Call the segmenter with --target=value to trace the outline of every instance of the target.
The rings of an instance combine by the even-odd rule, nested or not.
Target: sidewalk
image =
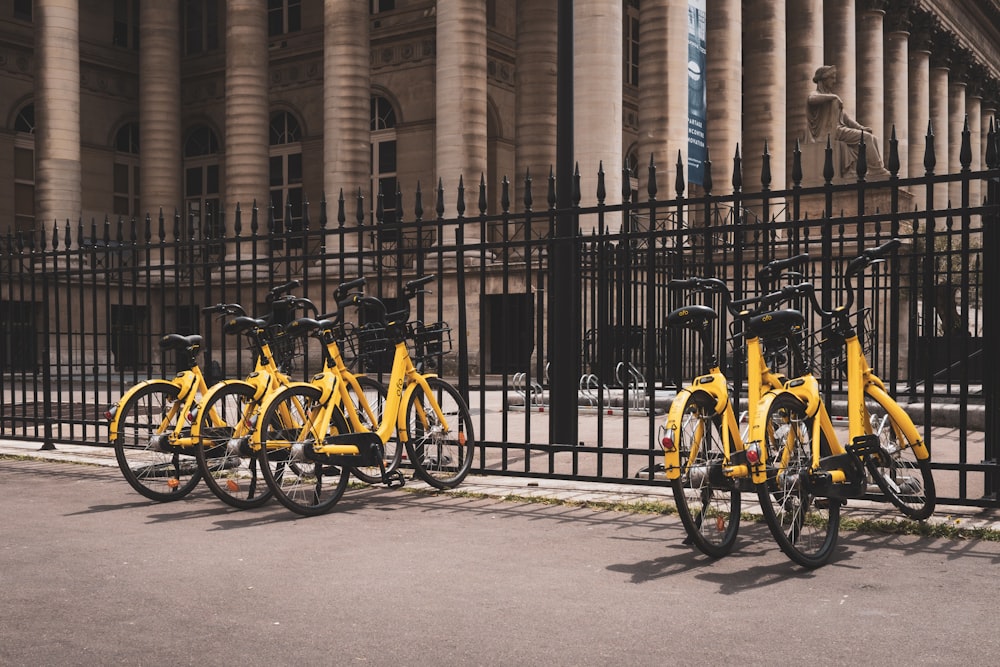
[[[518,477],[470,475],[454,493],[468,493],[494,497],[542,498],[569,503],[599,502],[620,505],[637,505],[654,502],[673,505],[672,491],[666,487]],[[87,446],[60,444],[53,450],[41,450],[39,441],[0,440],[0,455],[19,456],[33,459],[113,467],[117,466],[113,448],[106,446]],[[1000,509],[985,509],[977,507],[939,505],[927,522],[941,525],[946,524],[966,529],[986,529],[1000,532]],[[843,512],[843,516],[859,520],[901,521],[901,515],[888,505],[852,499]],[[407,488],[429,488],[419,480],[407,481]],[[744,511],[756,512],[755,503],[748,503],[746,497]]]

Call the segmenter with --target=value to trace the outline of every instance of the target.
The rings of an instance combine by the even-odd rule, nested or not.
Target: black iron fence
[[[737,297],[754,293],[756,268],[771,259],[808,252],[804,276],[815,282],[828,306],[843,298],[842,267],[861,249],[902,238],[899,253],[857,285],[857,304],[873,366],[920,424],[933,452],[939,489],[947,502],[993,506],[997,501],[997,353],[983,342],[996,335],[1000,159],[991,127],[984,169],[973,168],[970,148],[956,174],[934,175],[933,138],[929,136],[928,174],[900,179],[895,144],[888,153],[891,178],[833,183],[832,170],[816,186],[803,185],[800,154],[794,154],[792,189],[770,190],[770,156],[765,154],[762,187],[744,190],[738,150],[725,196],[717,194],[710,180],[688,193],[679,167],[669,199],[659,199],[657,170],[651,162],[643,199],[557,209],[553,178],[546,185],[546,206],[536,211],[530,179],[520,189],[525,206],[512,210],[510,183],[501,182],[500,212],[487,212],[486,184],[480,183],[471,214],[461,184],[453,214],[439,185],[432,215],[426,215],[419,186],[409,214],[398,191],[392,206],[355,199],[304,205],[300,218],[290,210],[244,210],[201,227],[227,232],[215,238],[185,233],[189,226],[179,215],[65,223],[0,238],[0,437],[102,446],[107,440],[103,411],[133,382],[176,372],[176,360],[163,356],[156,342],[164,332],[199,332],[206,340],[205,366],[214,378],[245,375],[252,367],[251,355],[200,312],[203,305],[239,301],[251,312],[264,313],[267,288],[294,279],[324,313],[336,309],[331,297],[338,282],[365,275],[368,293],[395,300],[404,281],[431,272],[439,277],[432,294],[421,295],[410,316],[425,322],[448,321],[455,347],[439,360],[439,371],[457,381],[477,416],[478,470],[489,475],[540,476],[659,485],[657,431],[674,391],[701,370],[700,352],[690,339],[664,330],[665,313],[694,297],[667,290],[670,279],[697,275],[722,277]],[[816,364],[831,404],[841,404],[845,389],[835,360],[821,353],[822,321],[811,316]],[[739,350],[723,315],[715,340],[739,395],[742,379]],[[558,235],[557,218],[571,214],[577,235]],[[319,350],[307,354],[298,366],[303,378],[316,366]],[[557,347],[577,363],[551,364]]]

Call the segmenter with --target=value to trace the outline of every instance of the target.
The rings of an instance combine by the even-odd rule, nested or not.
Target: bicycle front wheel
[[[764,446],[766,450],[767,480],[757,486],[761,509],[773,536],[782,550],[792,560],[806,568],[815,568],[827,563],[834,549],[839,531],[841,503],[839,499],[816,497],[810,491],[809,475],[812,467],[811,419],[807,418],[803,404],[792,394],[778,394],[768,412]]]
[[[118,464],[124,477],[135,490],[147,498],[162,502],[179,500],[192,491],[201,478],[193,447],[178,447],[171,441],[178,421],[183,418],[178,401],[178,387],[164,380],[148,384],[118,406],[116,418],[118,423],[117,434],[113,443]],[[188,435],[190,430],[186,427],[181,430],[182,435]]]
[[[416,476],[435,488],[444,489],[453,488],[459,485],[471,469],[475,443],[473,426],[468,407],[458,390],[450,384],[439,378],[426,378],[430,393],[418,386],[410,395],[406,404],[406,448]],[[446,423],[442,423],[435,409],[437,405]]]
[[[691,543],[708,556],[718,558],[731,552],[736,541],[740,521],[741,495],[736,481],[723,475],[722,469],[725,459],[719,424],[721,419],[715,413],[715,400],[704,392],[694,392],[687,397],[679,430],[669,435],[679,451],[682,470],[680,476],[671,482],[678,511]]]
[[[885,496],[906,516],[915,520],[927,519],[933,512],[936,502],[936,491],[929,459],[919,460],[907,441],[900,426],[890,415],[881,402],[875,397],[865,394],[865,408],[872,426],[872,433],[878,436],[880,441],[879,455],[866,457],[866,466],[874,481]]]
[[[368,376],[357,376],[356,379],[371,412],[364,411],[359,397],[352,396],[358,411],[358,415],[364,427],[373,432],[377,430],[382,421],[387,397],[387,389],[383,384]],[[399,467],[402,457],[402,448],[397,438],[393,436],[384,444],[384,467],[387,475],[393,472]],[[377,465],[354,467],[351,472],[360,480],[369,484],[377,484],[383,481],[381,471]],[[355,391],[354,388],[349,384],[349,391],[352,395]]]
[[[258,414],[259,402],[254,400],[255,388],[246,383],[219,384],[205,396],[199,426],[200,441],[196,446],[197,460],[206,484],[219,499],[235,508],[246,509],[261,506],[270,499],[272,492],[261,475],[256,454],[250,447],[250,439]]]
[[[266,482],[282,505],[301,516],[314,516],[328,512],[342,497],[348,485],[350,468],[320,463],[307,458],[306,448],[313,448],[317,434],[348,433],[347,425],[338,409],[334,413],[333,423],[318,426],[313,423],[322,412],[319,389],[309,386],[292,386],[281,391],[270,403],[261,418],[261,446],[258,451],[259,466]]]

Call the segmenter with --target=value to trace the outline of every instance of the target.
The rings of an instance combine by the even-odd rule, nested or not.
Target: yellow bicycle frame
[[[708,394],[715,402],[715,414],[722,416],[722,438],[725,460],[729,462],[734,451],[741,451],[744,447],[735,413],[730,400],[727,380],[718,367],[713,367],[707,374],[694,378],[691,384],[678,392],[671,405],[663,428],[676,441],[676,433],[680,431],[687,396],[699,391]],[[782,387],[782,378],[769,368],[764,358],[761,342],[758,337],[747,338],[748,388],[748,402],[752,419],[754,407],[760,400],[764,387]],[[702,434],[698,433],[691,449],[688,460],[681,465],[679,447],[664,451],[664,464],[666,477],[671,480],[679,478],[682,472],[696,459]],[[746,465],[725,465],[722,470],[726,476],[736,478],[749,476],[750,472]]]

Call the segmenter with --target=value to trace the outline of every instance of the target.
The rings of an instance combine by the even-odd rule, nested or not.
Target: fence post
[[[994,345],[984,344],[983,349],[984,362],[983,385],[985,416],[985,429],[984,462],[995,466],[984,474],[984,497],[998,501],[998,474],[995,467],[999,460],[997,451],[1000,446],[1000,400],[997,376],[1000,371],[1000,354]],[[994,258],[1000,256],[1000,175],[1000,156],[998,152],[998,136],[993,121],[991,119],[986,152],[986,160],[988,168],[986,210],[983,221],[983,240],[984,258]],[[1000,309],[997,305],[1000,291],[1000,269],[995,261],[986,261],[983,265],[983,341],[991,341],[1000,331]]]
[[[573,191],[573,0],[559,0],[557,18],[557,136],[556,175],[557,191],[555,235],[550,263],[549,336],[549,352],[552,370],[550,439],[553,443],[575,445],[578,441],[578,396],[580,333],[578,325],[580,294],[577,278],[579,271],[575,260],[577,211],[572,205]]]

